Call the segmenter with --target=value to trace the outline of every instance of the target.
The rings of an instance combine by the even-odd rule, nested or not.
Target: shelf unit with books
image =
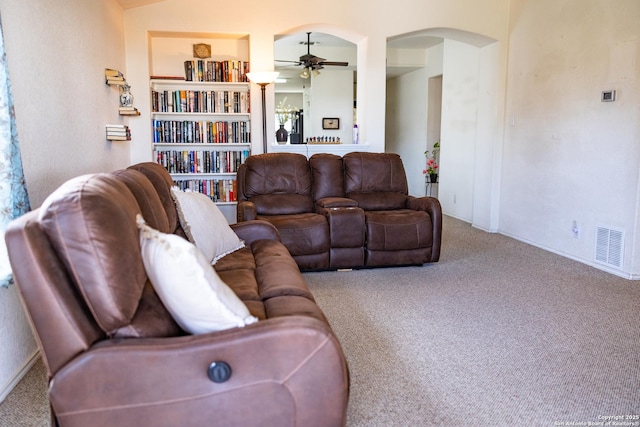
[[[204,193],[219,205],[236,205],[236,170],[250,154],[251,147],[250,134],[249,83],[243,82],[205,82],[170,79],[150,79],[151,97],[151,115],[153,159],[167,169],[178,187]]]

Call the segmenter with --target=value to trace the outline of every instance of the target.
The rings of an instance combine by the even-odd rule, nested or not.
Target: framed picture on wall
[[[325,129],[339,129],[339,125],[340,121],[339,118],[323,118],[322,121],[322,128]]]

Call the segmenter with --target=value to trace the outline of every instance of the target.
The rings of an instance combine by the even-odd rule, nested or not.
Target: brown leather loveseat
[[[438,261],[440,254],[442,219],[441,207],[437,199],[432,197],[414,197],[409,195],[405,171],[398,154],[355,152],[342,157],[331,154],[315,154],[308,161],[304,155],[289,153],[274,153],[251,156],[238,170],[238,222],[258,219],[270,222],[279,230],[282,241],[302,270],[374,267],[396,265],[416,265]]]
[[[347,365],[341,347],[288,252],[279,240],[276,228],[263,221],[249,221],[232,227],[245,242],[245,247],[225,256],[215,264],[216,271],[259,321],[243,327],[195,335],[186,334],[173,319],[153,289],[142,262],[136,216],[141,213],[148,225],[165,233],[183,234],[170,192],[171,178],[160,165],[145,162],[117,172],[82,176],[65,183],[44,202],[43,206],[12,222],[5,236],[16,283],[35,331],[49,377],[49,395],[54,423],[61,426],[286,426],[344,426],[349,389]]]

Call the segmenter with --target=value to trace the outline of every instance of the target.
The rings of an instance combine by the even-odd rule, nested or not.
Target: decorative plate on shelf
[[[193,47],[193,54],[195,58],[210,58],[211,56],[211,45],[207,44],[199,43],[201,44],[194,44]]]

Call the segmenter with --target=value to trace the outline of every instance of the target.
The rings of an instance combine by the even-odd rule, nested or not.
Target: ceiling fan
[[[348,66],[348,62],[336,61],[327,61],[326,59],[310,54],[310,48],[311,44],[310,37],[311,32],[307,32],[307,54],[300,56],[299,61],[275,60],[278,62],[287,62],[292,63],[296,66],[305,66],[300,76],[305,79],[309,77],[311,71],[315,76],[319,75],[319,70],[323,69],[325,65],[330,66]]]

